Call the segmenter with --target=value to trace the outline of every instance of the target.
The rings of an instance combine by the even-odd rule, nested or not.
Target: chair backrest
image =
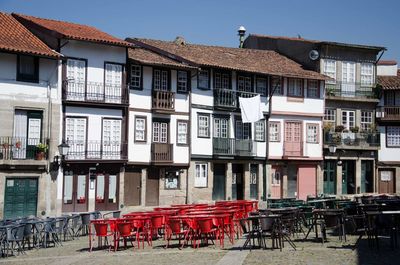
[[[152,216],[151,219],[151,223],[153,228],[161,228],[163,225],[163,220],[164,220],[163,216]]]
[[[272,231],[275,221],[275,219],[267,216],[262,216],[264,217],[260,217],[260,226],[262,231]]]
[[[33,225],[30,223],[25,223],[24,232],[24,236],[27,237],[31,236],[33,234],[33,230],[32,232]]]
[[[89,225],[90,223],[91,218],[91,214],[87,213],[83,214],[81,214],[82,225]]]
[[[200,229],[201,233],[210,233],[212,231],[213,227],[213,223],[211,217],[210,219],[206,218],[208,219],[201,219],[197,220],[197,224],[199,229]]]
[[[131,235],[132,225],[131,223],[127,222],[121,222],[117,223],[117,228],[120,235],[120,236],[124,237],[125,236],[129,236]]]
[[[108,223],[104,222],[96,222],[98,223],[94,223],[94,227],[95,229],[96,235],[101,237],[102,236],[107,236]]]
[[[181,220],[175,219],[169,219],[168,224],[168,226],[172,233],[180,233],[182,230]]]
[[[21,224],[17,225],[12,228],[11,229],[11,233],[9,234],[7,239],[10,241],[22,241],[24,237],[25,228],[25,224]]]
[[[324,219],[325,225],[327,228],[331,228],[336,227],[340,224],[340,215],[338,214],[332,213],[331,213],[324,214]]]

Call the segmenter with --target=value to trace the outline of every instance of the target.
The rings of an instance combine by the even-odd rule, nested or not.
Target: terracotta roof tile
[[[400,90],[400,68],[397,72],[397,76],[378,76],[378,83],[383,86],[381,87],[385,90]]]
[[[173,42],[145,39],[126,39],[138,45],[151,46],[182,58],[200,66],[207,67],[214,67],[232,70],[256,73],[283,76],[325,80],[329,78],[316,72],[303,69],[301,65],[273,51],[234,48],[189,44],[178,44]]]
[[[91,26],[62,21],[48,19],[25,15],[12,13],[17,19],[21,19],[35,24],[41,27],[59,34],[64,38],[85,41],[94,42],[112,45],[121,46],[130,46],[131,44],[125,41],[112,36],[96,28]]]
[[[56,52],[52,50],[38,38],[27,29],[21,24],[12,16],[8,14],[0,12],[0,50],[9,52],[13,52],[22,53],[40,56],[51,57],[58,57],[61,55]]]

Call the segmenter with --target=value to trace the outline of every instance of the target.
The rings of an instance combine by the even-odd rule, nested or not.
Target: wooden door
[[[74,175],[67,171],[64,175],[63,199],[62,210],[64,212],[86,212],[88,208],[88,175]]]
[[[226,165],[224,164],[214,164],[214,170],[213,185],[212,196],[212,200],[217,201],[221,200],[225,200],[226,177]]]
[[[285,123],[285,134],[284,151],[284,155],[287,156],[302,156],[302,140],[301,142],[302,136],[302,124],[301,122],[293,121],[289,121]]]
[[[36,216],[37,211],[38,189],[38,178],[7,178],[6,180],[4,200],[4,218],[9,218],[24,217],[32,215]]]
[[[383,193],[392,194],[396,192],[395,185],[396,181],[395,180],[395,171],[392,169],[387,169],[383,170],[380,170],[379,173],[379,178],[378,185],[379,193]]]
[[[336,194],[336,162],[334,161],[325,161],[324,166],[323,186],[323,193],[326,194]]]
[[[96,177],[95,206],[95,210],[102,211],[110,211],[118,209],[118,201],[119,179],[118,175],[114,174],[98,174]]]
[[[139,206],[141,202],[141,171],[137,172],[125,172],[124,181],[124,204],[127,206]]]
[[[280,167],[273,166],[271,170],[271,198],[273,199],[277,199],[282,198],[282,185],[281,187],[282,179],[282,171]]]
[[[355,63],[353,62],[342,62],[342,82],[341,95],[347,97],[354,97],[356,93],[355,82]]]
[[[146,196],[146,203],[145,201],[146,206],[158,206],[159,204],[159,182],[160,170],[157,168],[149,168],[148,171],[146,183],[146,193],[145,198]]]
[[[308,196],[315,197],[317,193],[316,171],[316,166],[312,165],[299,165],[298,168],[298,195],[297,197],[302,200],[306,200]]]

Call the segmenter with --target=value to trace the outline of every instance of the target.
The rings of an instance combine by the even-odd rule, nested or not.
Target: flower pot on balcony
[[[37,160],[41,160],[45,159],[45,152],[37,152],[36,155],[35,159]]]

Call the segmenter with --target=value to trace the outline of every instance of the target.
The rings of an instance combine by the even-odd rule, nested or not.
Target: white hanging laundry
[[[239,97],[239,102],[241,111],[242,121],[244,123],[249,123],[256,122],[264,118],[263,115],[261,108],[261,104],[260,95],[259,95],[249,98],[245,98]]]

